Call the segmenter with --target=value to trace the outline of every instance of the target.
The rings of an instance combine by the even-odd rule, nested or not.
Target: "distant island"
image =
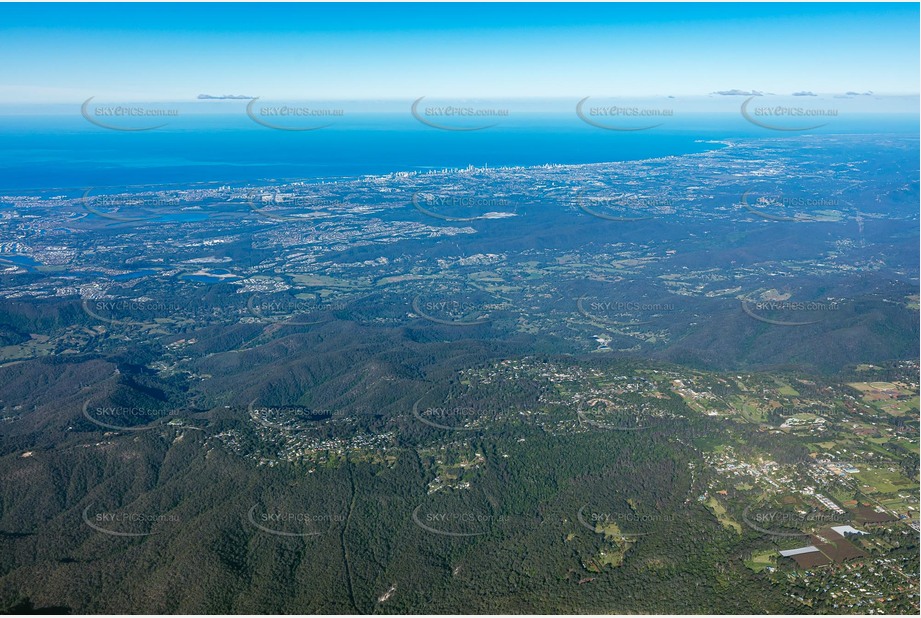
[[[199,94],[196,99],[203,100],[249,100],[254,98],[254,97],[243,95],[221,95]]]

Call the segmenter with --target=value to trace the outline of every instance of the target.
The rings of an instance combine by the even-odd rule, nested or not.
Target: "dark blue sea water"
[[[7,194],[30,190],[77,189],[147,185],[187,185],[193,183],[248,184],[264,181],[346,177],[383,173],[486,165],[493,166],[595,163],[695,153],[718,147],[709,140],[746,137],[779,138],[786,134],[757,128],[735,115],[701,116],[639,132],[606,131],[592,127],[571,116],[531,116],[508,121],[489,129],[470,132],[443,131],[429,127],[406,115],[357,116],[317,131],[295,132],[268,129],[237,115],[194,115],[171,120],[166,127],[144,132],[122,132],[96,127],[76,113],[47,116],[23,115],[0,116],[0,191]],[[917,132],[917,117],[836,124],[816,132],[866,132],[870,130]]]

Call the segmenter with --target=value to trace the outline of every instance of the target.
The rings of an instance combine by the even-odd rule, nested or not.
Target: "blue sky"
[[[879,95],[919,93],[919,8],[917,4],[822,4],[677,4],[401,5],[184,4],[0,5],[0,94],[5,102],[79,102],[91,96],[128,101],[184,101],[203,93],[298,99],[412,99],[421,95],[463,97],[578,97],[590,95],[689,96],[734,89],[788,94],[802,90],[825,94],[871,91]]]

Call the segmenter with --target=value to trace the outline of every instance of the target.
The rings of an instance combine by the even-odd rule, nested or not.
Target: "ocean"
[[[528,116],[500,122],[495,127],[474,131],[448,131],[424,125],[408,114],[356,115],[313,131],[284,131],[261,126],[244,115],[191,115],[167,120],[166,127],[131,133],[102,128],[88,122],[76,109],[74,114],[0,116],[0,192],[6,195],[60,190],[63,194],[92,188],[209,183],[243,185],[267,182],[349,177],[472,166],[530,166],[546,164],[574,164],[632,160],[697,153],[720,146],[713,141],[753,137],[780,138],[791,134],[755,127],[736,115],[702,116],[677,122],[666,121],[654,129],[630,132],[598,129],[581,121],[573,115]],[[917,117],[875,119],[873,131],[917,132]],[[853,120],[849,123],[837,122],[815,132],[865,132],[870,125]]]

